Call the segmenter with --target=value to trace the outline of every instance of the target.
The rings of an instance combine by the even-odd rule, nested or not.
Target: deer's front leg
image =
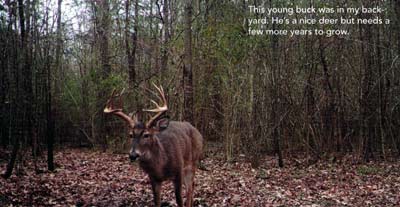
[[[153,194],[154,203],[155,207],[160,207],[161,205],[161,193],[160,195],[161,189],[161,182],[156,182],[158,181],[151,180],[151,182]]]
[[[176,200],[178,207],[182,207],[183,206],[182,193],[182,176],[180,175],[176,177],[173,183],[174,183],[175,192]]]

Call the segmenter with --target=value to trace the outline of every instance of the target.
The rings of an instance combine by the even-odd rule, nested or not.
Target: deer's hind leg
[[[185,206],[187,207],[191,207],[193,203],[193,193],[194,183],[195,167],[194,169],[191,165],[190,167],[185,168],[184,178],[184,182],[186,189],[186,201]]]

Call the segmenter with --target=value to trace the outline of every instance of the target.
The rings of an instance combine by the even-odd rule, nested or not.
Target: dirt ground
[[[308,166],[301,164],[301,160],[294,161],[286,160],[285,168],[278,168],[273,157],[264,157],[261,168],[254,170],[242,155],[237,161],[227,163],[222,159],[222,154],[216,153],[203,159],[203,164],[207,170],[197,170],[194,200],[194,206],[314,206],[400,206],[400,162],[374,162],[366,164],[354,164],[348,159],[336,164],[325,161]],[[55,159],[58,167],[55,173],[45,171],[45,163],[37,162],[38,168],[44,171],[39,173],[35,173],[33,161],[26,159],[23,168],[17,166],[16,173],[7,180],[0,178],[0,206],[152,206],[152,195],[150,185],[147,177],[137,164],[130,162],[127,155],[79,149],[65,149],[56,151]],[[176,206],[172,185],[168,182],[163,184],[162,197],[165,206]],[[4,171],[6,166],[5,159],[0,159],[0,170]]]

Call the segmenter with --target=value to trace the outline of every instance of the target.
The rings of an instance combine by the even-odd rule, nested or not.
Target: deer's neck
[[[159,177],[162,175],[162,171],[167,161],[167,156],[165,152],[165,150],[162,144],[159,140],[157,140],[152,147],[148,152],[148,153],[144,158],[140,160],[140,165],[144,171],[152,177]]]

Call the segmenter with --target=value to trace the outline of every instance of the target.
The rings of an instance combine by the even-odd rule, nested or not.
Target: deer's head
[[[132,141],[132,146],[129,154],[129,158],[133,161],[139,158],[144,158],[142,159],[150,158],[151,154],[150,155],[151,151],[157,143],[157,134],[168,127],[169,121],[165,114],[168,110],[167,103],[165,96],[164,91],[162,87],[158,87],[154,85],[160,95],[158,97],[161,103],[160,106],[156,101],[151,100],[151,102],[155,104],[156,108],[152,109],[148,109],[137,112],[131,116],[124,113],[122,109],[122,92],[115,96],[115,89],[113,92],[110,99],[109,99],[103,112],[109,114],[113,114],[119,117],[124,120],[127,124],[129,128],[128,132],[129,136]],[[157,114],[153,115],[145,124],[142,120],[142,116],[143,112],[152,112]],[[119,105],[115,109],[114,98],[119,97]]]

